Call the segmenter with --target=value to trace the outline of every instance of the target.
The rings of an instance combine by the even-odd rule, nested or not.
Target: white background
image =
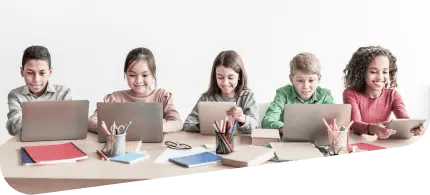
[[[343,70],[354,52],[361,46],[380,45],[389,49],[398,59],[398,88],[403,98],[409,115],[414,118],[427,118],[430,112],[429,97],[430,86],[428,52],[429,45],[430,3],[426,1],[337,1],[266,1],[258,3],[243,1],[227,1],[221,0],[209,2],[185,0],[176,1],[17,1],[0,2],[0,53],[1,65],[0,112],[4,130],[0,132],[0,144],[9,138],[5,125],[7,118],[7,95],[10,90],[25,84],[19,73],[24,48],[33,45],[44,45],[50,50],[54,71],[50,82],[64,85],[72,89],[73,99],[86,99],[90,101],[90,112],[94,111],[96,102],[101,101],[105,94],[118,90],[128,89],[122,70],[126,55],[134,47],[148,47],[156,58],[158,86],[172,92],[174,104],[184,120],[202,93],[207,89],[213,60],[221,50],[234,49],[242,56],[249,79],[249,86],[255,93],[258,102],[269,102],[273,100],[276,89],[288,83],[289,62],[293,56],[300,52],[311,52],[320,59],[323,77],[320,86],[331,89],[336,103],[342,103],[341,95],[343,90]],[[429,174],[428,136],[424,136],[419,142],[408,147],[336,157],[279,164],[130,183],[64,192],[58,194],[91,193],[103,192],[109,194],[135,190],[143,193],[151,191],[185,194],[218,193],[222,190],[217,187],[224,178],[234,184],[223,188],[226,192],[267,193],[311,192],[340,193],[347,191],[358,194],[366,192],[422,192],[429,191],[421,177]],[[13,191],[5,182],[1,180],[2,188]]]

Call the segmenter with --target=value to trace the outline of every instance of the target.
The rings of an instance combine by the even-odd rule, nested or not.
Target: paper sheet
[[[175,164],[171,162],[169,162],[169,158],[172,158],[186,156],[200,153],[205,152],[211,152],[215,153],[215,149],[207,149],[203,147],[193,147],[192,149],[186,150],[177,150],[168,148],[153,162],[156,164]]]

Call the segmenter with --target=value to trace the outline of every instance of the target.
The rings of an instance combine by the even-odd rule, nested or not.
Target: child
[[[24,79],[26,85],[11,90],[8,95],[8,103],[9,111],[7,115],[8,118],[6,127],[10,135],[16,135],[21,131],[22,123],[22,110],[21,106],[23,102],[45,101],[56,100],[72,100],[70,89],[60,85],[51,84],[48,80],[53,71],[51,64],[51,58],[48,49],[42,46],[32,46],[25,49],[22,60],[22,66],[20,70],[20,74]]]
[[[200,131],[199,122],[198,103],[202,101],[221,102],[236,102],[236,107],[232,108],[226,112],[226,115],[231,116],[233,120],[237,120],[237,129],[242,132],[247,133],[251,133],[252,129],[255,129],[259,127],[257,107],[255,99],[254,93],[247,88],[247,77],[241,57],[235,52],[235,51],[229,50],[220,53],[216,58],[213,64],[209,88],[206,92],[202,94],[198,101],[184,123],[184,131]]]
[[[390,51],[382,47],[369,46],[360,48],[355,52],[344,70],[345,78],[344,76],[345,89],[343,93],[343,103],[352,105],[352,112],[351,119],[355,121],[352,126],[352,130],[359,134],[377,135],[378,139],[386,139],[396,131],[386,128],[387,124],[390,119],[391,112],[394,112],[396,118],[409,118],[402,99],[399,94],[395,89],[397,86],[396,75],[397,71],[396,58]],[[410,130],[415,135],[421,135],[423,132],[423,126]]]
[[[290,61],[290,73],[289,78],[292,85],[289,84],[276,90],[276,96],[269,106],[262,120],[261,124],[262,128],[279,129],[281,134],[283,134],[281,130],[284,125],[283,121],[284,119],[284,104],[333,104],[334,100],[330,91],[330,90],[319,87],[318,85],[321,79],[319,60],[312,53],[299,53]]]
[[[172,102],[172,94],[164,90],[165,89],[156,88],[156,68],[154,56],[150,50],[141,47],[131,50],[127,55],[124,66],[124,72],[130,90],[116,91],[111,94],[107,94],[104,98],[104,102],[146,102],[159,103],[163,104],[163,113],[164,115],[163,132],[174,132],[182,130],[182,122],[178,113]],[[88,125],[88,130],[97,134],[97,128],[98,124],[97,117],[97,111],[95,111],[93,115],[89,118]]]

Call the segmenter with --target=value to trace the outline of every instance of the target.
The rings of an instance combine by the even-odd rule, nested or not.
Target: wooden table
[[[178,132],[165,135],[163,143],[142,143],[141,150],[149,154],[149,158],[131,165],[122,163],[110,162],[100,160],[95,151],[102,148],[104,144],[97,142],[97,135],[89,132],[86,139],[71,141],[88,155],[90,159],[80,162],[68,164],[63,164],[39,166],[21,166],[20,148],[24,146],[52,144],[69,142],[71,140],[55,141],[33,142],[19,142],[19,136],[16,136],[0,147],[0,160],[1,170],[6,181],[15,189],[23,193],[31,194],[36,193],[42,193],[103,185],[165,177],[174,176],[228,169],[233,168],[228,166],[224,166],[220,163],[190,168],[185,168],[177,165],[165,164],[155,164],[153,163],[166,148],[164,141],[176,141],[189,144],[194,147],[202,146],[205,144],[215,144],[215,136],[204,136],[198,133],[182,132]],[[408,140],[378,140],[373,136],[350,134],[350,143],[361,142],[366,142],[390,148],[408,145],[416,141],[420,137],[414,137]],[[239,149],[251,143],[251,139],[249,135],[240,135],[235,137],[235,148]],[[131,150],[136,146],[137,142],[127,142],[127,150]]]

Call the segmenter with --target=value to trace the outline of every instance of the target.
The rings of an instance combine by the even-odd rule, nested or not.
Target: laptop
[[[66,140],[83,139],[87,137],[89,101],[87,100],[66,100],[62,101],[50,101],[28,102],[24,102],[22,105],[22,129],[20,135],[21,141],[43,141]]]
[[[283,141],[290,142],[313,142],[316,146],[328,145],[328,135],[327,128],[322,120],[324,118],[331,125],[336,118],[336,122],[339,127],[344,126],[346,127],[350,122],[351,116],[351,104],[285,104],[284,109],[284,126],[282,130],[283,132]]]
[[[200,102],[198,103],[198,107],[200,126],[200,131],[202,135],[215,135],[215,130],[213,126],[214,121],[226,120],[225,119],[226,115],[226,111],[236,106],[236,102]]]
[[[127,131],[126,138],[127,141],[140,141],[147,143],[158,143],[162,142],[164,137],[163,130],[163,105],[158,103],[127,102],[98,102],[97,105],[98,129],[97,128],[99,142],[106,142],[106,136],[101,126],[101,122],[104,121],[109,130],[114,121],[117,126],[126,124],[130,121],[133,121]]]
[[[413,128],[418,127],[425,123],[426,121],[427,120],[411,119],[394,119],[390,121],[390,122],[387,126],[387,128],[392,129],[396,131],[396,133],[390,136],[389,139],[408,139],[412,137],[414,135],[409,131]]]

